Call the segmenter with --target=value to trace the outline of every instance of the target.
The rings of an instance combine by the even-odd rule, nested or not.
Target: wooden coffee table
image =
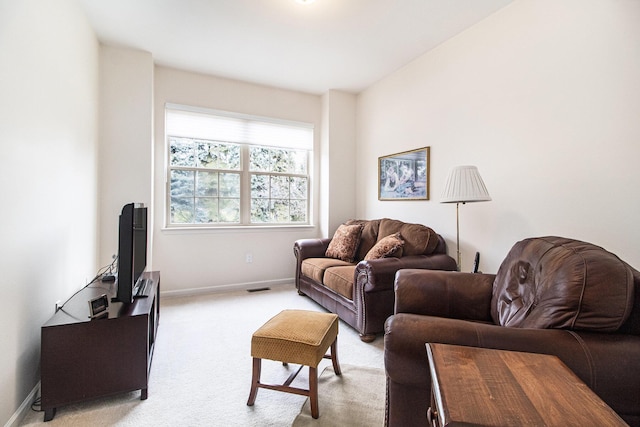
[[[427,350],[433,387],[431,406],[429,410],[430,425],[435,427],[456,426],[627,426],[625,422],[555,356],[538,354],[428,343]]]

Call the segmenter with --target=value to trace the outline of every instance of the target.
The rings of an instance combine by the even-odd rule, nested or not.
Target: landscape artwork
[[[379,200],[429,200],[429,162],[430,146],[417,149],[381,157],[378,160]]]

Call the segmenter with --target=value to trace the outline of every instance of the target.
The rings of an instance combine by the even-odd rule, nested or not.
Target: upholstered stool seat
[[[253,359],[253,374],[250,394],[247,405],[252,406],[256,398],[258,388],[263,388],[308,396],[310,401],[311,411],[313,418],[318,418],[317,366],[323,358],[331,358],[336,375],[341,375],[337,353],[338,316],[330,313],[324,313],[302,310],[284,310],[268,321],[253,334],[251,342],[251,355]],[[300,368],[295,372],[281,385],[272,385],[260,383],[261,359],[280,361],[284,364],[290,363],[301,364]],[[309,367],[309,389],[303,389],[289,386],[304,365]],[[325,353],[331,348],[330,356]]]

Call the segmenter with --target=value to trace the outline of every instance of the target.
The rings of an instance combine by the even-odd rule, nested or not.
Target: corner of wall
[[[331,90],[322,97],[323,104],[322,133],[320,154],[321,186],[321,229],[323,237],[329,235],[343,222],[356,216],[356,197],[357,193],[355,188],[357,163],[356,154],[356,95],[336,90]]]

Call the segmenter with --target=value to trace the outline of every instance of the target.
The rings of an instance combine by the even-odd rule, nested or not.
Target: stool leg
[[[318,399],[318,387],[317,368],[309,366],[309,397],[312,417],[316,420],[319,416]]]
[[[251,386],[250,395],[247,404],[249,406],[253,406],[257,395],[259,380],[260,382],[261,368],[261,358],[253,358],[253,367],[252,382]]]
[[[337,352],[337,336],[331,346],[331,358],[335,374],[337,375],[341,375],[341,370],[338,359]]]

